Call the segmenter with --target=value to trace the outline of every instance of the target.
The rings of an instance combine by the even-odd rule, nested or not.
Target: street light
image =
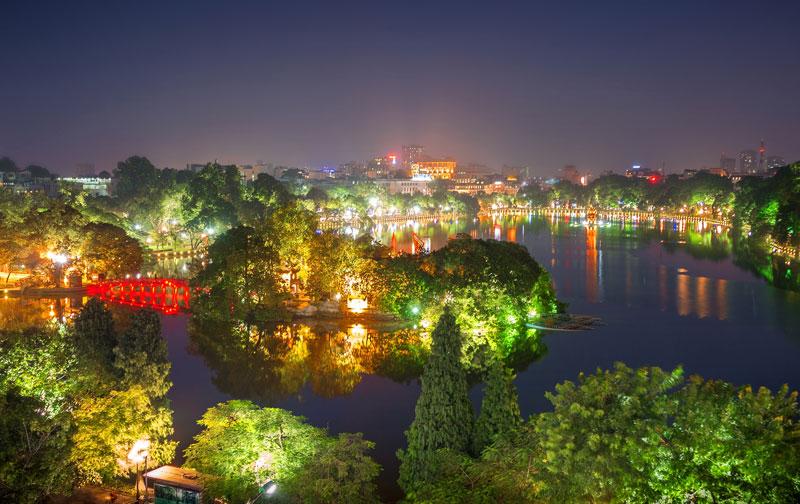
[[[65,264],[70,260],[67,254],[49,251],[46,253],[46,257],[51,260],[54,266],[54,273],[56,288],[61,287],[61,278],[63,266]]]
[[[147,439],[140,439],[135,442],[128,453],[128,459],[131,463],[136,465],[136,502],[140,502],[140,484],[141,474],[138,466],[144,461],[145,470],[146,472],[147,463],[147,459],[149,455],[150,441]]]

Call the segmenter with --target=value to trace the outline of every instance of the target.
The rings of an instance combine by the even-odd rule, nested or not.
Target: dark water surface
[[[492,238],[520,242],[551,273],[559,298],[569,304],[569,312],[600,317],[605,324],[590,331],[545,334],[546,355],[519,373],[516,382],[524,415],[550,408],[543,394],[564,380],[574,380],[579,372],[607,368],[620,360],[632,367],[655,365],[668,368],[683,364],[686,373],[775,389],[787,382],[791,388],[800,388],[800,294],[775,288],[733,263],[727,229],[669,222],[605,223],[591,228],[576,220],[531,216],[494,220],[490,219],[377,228],[374,235],[385,244],[409,251],[413,230],[432,248],[440,247],[451,237],[463,232],[477,238]],[[355,325],[316,339],[308,332],[293,336],[295,343],[275,375],[283,387],[279,394],[266,389],[272,381],[261,380],[246,351],[227,355],[224,335],[207,334],[203,340],[190,336],[188,315],[163,316],[163,332],[169,348],[174,385],[169,394],[175,414],[175,433],[179,442],[178,457],[199,430],[196,421],[211,405],[233,398],[251,399],[261,404],[285,408],[335,432],[361,432],[377,445],[373,455],[384,468],[379,484],[385,500],[398,499],[396,450],[405,444],[403,432],[411,423],[419,387],[417,380],[398,378],[397,373],[372,374],[376,368],[362,336],[371,329]],[[481,388],[476,386],[471,392],[477,408]],[[216,341],[222,341],[215,350],[208,350]]]

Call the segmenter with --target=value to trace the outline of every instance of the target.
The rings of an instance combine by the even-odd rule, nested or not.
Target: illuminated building
[[[430,178],[426,177],[418,177],[410,179],[376,179],[372,181],[379,186],[385,187],[389,194],[406,194],[411,195],[415,194],[430,195],[432,192],[429,186]]]
[[[645,179],[652,184],[657,184],[663,181],[664,177],[660,171],[645,168],[640,165],[633,165],[631,169],[626,170],[625,176],[631,178],[640,178]]]
[[[766,158],[766,169],[768,170],[781,167],[787,165],[786,161],[783,157],[777,156],[770,156]]]
[[[743,173],[751,174],[756,172],[756,159],[757,153],[753,150],[745,150],[740,152],[738,156],[739,162],[739,171]]]
[[[759,156],[758,161],[758,171],[761,172],[765,171],[766,167],[765,166],[765,161],[766,147],[762,138],[758,151]]]
[[[450,189],[454,192],[474,196],[480,192],[486,192],[486,188],[487,184],[482,180],[475,177],[461,177],[452,180],[452,185]]]
[[[238,170],[243,181],[255,181],[259,174],[264,173],[270,174],[268,173],[274,170],[272,164],[259,163],[251,165],[236,165],[237,169]]]
[[[63,177],[58,179],[59,182],[66,186],[73,187],[92,196],[109,196],[112,182],[111,178],[101,177]]]
[[[412,177],[428,176],[432,179],[437,180],[448,180],[453,178],[455,174],[457,164],[455,160],[432,160],[430,161],[423,161],[411,164],[411,173]]]
[[[382,178],[388,176],[391,171],[396,168],[396,156],[389,155],[384,157],[376,157],[370,160],[367,166],[366,176],[370,178]]]

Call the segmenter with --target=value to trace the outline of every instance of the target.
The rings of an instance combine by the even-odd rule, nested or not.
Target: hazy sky
[[[769,153],[800,160],[800,1],[772,2],[643,1],[535,2],[296,1],[210,2],[198,1],[4,2],[0,5],[0,154],[69,174],[78,162],[88,161],[105,170],[132,154],[146,155],[158,166],[182,167],[189,161],[251,162],[258,160],[315,167],[397,151],[402,143],[423,143],[429,152],[468,161],[530,165],[539,173],[551,173],[568,162],[597,173],[638,163],[655,167],[666,160],[668,172],[717,164],[721,152],[732,154],[766,140]]]

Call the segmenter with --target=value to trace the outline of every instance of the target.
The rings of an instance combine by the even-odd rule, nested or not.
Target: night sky
[[[765,139],[769,153],[800,160],[800,1],[770,2],[511,2],[373,2],[364,2],[173,2],[1,2],[0,7],[0,152],[21,164],[38,163],[68,175],[76,163],[89,161],[106,170],[133,153],[147,156],[158,166],[182,167],[188,162],[268,162],[316,167],[397,151],[403,143],[424,143],[428,152],[493,165],[531,165],[538,174],[552,173],[568,162],[598,174],[607,169],[623,170],[635,162],[656,168],[665,160],[668,172],[717,165],[721,151],[732,155]]]

